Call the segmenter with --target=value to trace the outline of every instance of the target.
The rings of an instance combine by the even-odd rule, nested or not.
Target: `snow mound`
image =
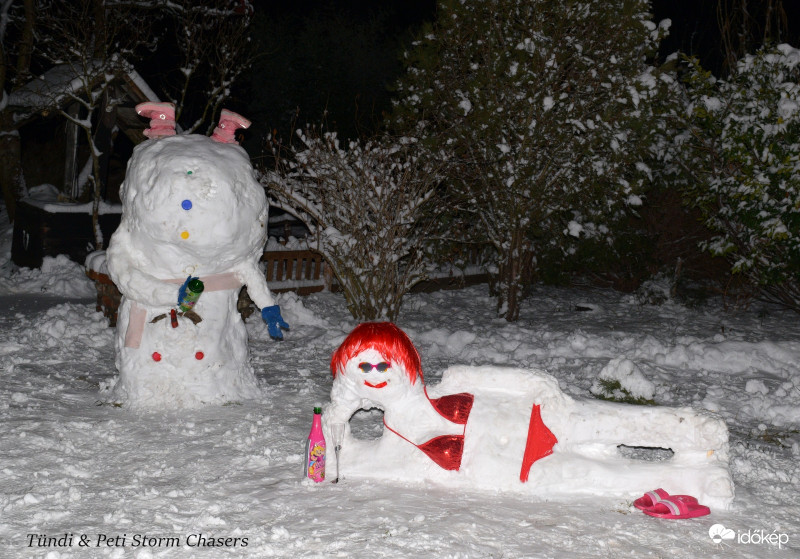
[[[624,400],[626,396],[648,400],[653,400],[655,393],[655,385],[647,379],[635,363],[625,357],[618,357],[610,360],[608,364],[600,371],[590,390],[596,396],[610,397],[617,400]],[[610,394],[606,387],[611,383],[619,383],[620,388],[613,390]]]
[[[95,296],[95,289],[91,281],[87,278],[81,265],[71,260],[65,255],[59,255],[55,257],[44,257],[42,265],[39,269],[22,268],[11,272],[7,277],[0,277],[0,294],[43,293],[54,296],[73,298],[85,298]]]
[[[467,346],[473,342],[477,337],[476,333],[465,331],[459,331],[451,332],[447,329],[437,328],[421,334],[420,339],[425,341],[433,345],[431,351],[435,353],[440,352],[447,356],[454,356],[461,355]]]
[[[50,308],[40,317],[26,334],[28,343],[35,343],[38,347],[57,348],[73,348],[79,345],[97,348],[109,347],[113,342],[112,336],[113,330],[109,328],[103,316],[88,306],[79,305],[68,303],[63,303]]]
[[[797,397],[800,392],[800,378],[792,377],[778,383],[771,389],[763,379],[751,379],[746,382],[743,396],[746,394],[738,412],[757,421],[766,421],[778,428],[796,429],[800,422],[800,409],[797,405]],[[769,384],[775,384],[774,380]]]
[[[305,308],[301,299],[295,292],[287,292],[276,295],[276,303],[280,306],[282,315],[287,322],[293,327],[300,326],[327,326],[327,322],[317,316],[311,311]]]
[[[655,278],[645,281],[637,290],[634,296],[637,303],[641,305],[649,305],[660,306],[672,300],[672,281],[664,276],[660,275]]]

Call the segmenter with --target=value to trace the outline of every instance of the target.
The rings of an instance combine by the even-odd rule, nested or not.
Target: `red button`
[[[204,353],[200,351],[198,351],[197,353],[196,351],[195,358],[198,360],[202,360],[204,357]]]
[[[159,361],[163,358],[162,357],[160,353],[156,352],[155,351],[152,355],[153,360],[158,362]]]

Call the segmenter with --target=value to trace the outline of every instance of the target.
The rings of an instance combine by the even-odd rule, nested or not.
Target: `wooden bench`
[[[261,261],[265,267],[266,279],[271,291],[275,292],[296,291],[300,296],[332,288],[332,274],[322,255],[314,251],[308,250],[296,250],[294,251],[270,251],[263,254]]]
[[[332,284],[332,275],[321,254],[307,250],[298,251],[270,251],[263,254],[261,261],[265,263],[267,281],[271,292],[276,293],[294,291],[301,295],[306,295],[336,286]],[[109,319],[110,326],[115,326],[121,294],[108,275],[88,268],[85,273],[95,284],[97,292],[96,311],[102,311],[105,317]],[[254,306],[243,289],[237,307],[245,319],[252,313]]]
[[[302,296],[325,290],[338,291],[338,287],[333,278],[333,273],[320,253],[310,250],[265,251],[260,260],[264,264],[266,278],[270,291],[274,293],[293,291]],[[86,270],[86,274],[95,282],[97,293],[97,310],[102,311],[109,320],[111,326],[115,325],[117,312],[121,296],[117,288],[107,275],[93,270]],[[415,286],[412,292],[426,292],[444,289],[454,289],[488,281],[488,276],[483,272],[471,270],[464,274],[455,274],[451,271],[446,274],[437,275]],[[237,307],[245,320],[255,309],[245,290],[241,291]]]

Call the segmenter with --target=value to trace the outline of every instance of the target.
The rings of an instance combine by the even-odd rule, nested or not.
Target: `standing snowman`
[[[255,397],[260,392],[249,359],[247,331],[235,305],[242,285],[259,308],[273,338],[282,339],[282,328],[288,328],[258,266],[267,235],[268,204],[262,187],[255,179],[248,155],[234,140],[234,131],[251,123],[237,114],[224,110],[213,136],[175,135],[174,106],[164,103],[148,103],[137,106],[139,114],[151,118],[150,128],[144,132],[151,138],[134,149],[121,190],[123,212],[120,226],[111,239],[107,253],[107,265],[111,277],[123,295],[118,317],[115,362],[120,375],[111,396],[132,406],[194,406],[206,403],[221,403]],[[193,308],[180,304],[199,284],[191,280],[199,279],[204,287]]]

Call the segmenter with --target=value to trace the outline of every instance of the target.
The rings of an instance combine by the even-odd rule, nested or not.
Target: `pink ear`
[[[150,118],[150,127],[144,131],[144,135],[150,138],[155,139],[166,136],[171,136],[176,134],[175,111],[175,107],[173,103],[163,102],[147,102],[136,105],[137,114],[146,118]]]
[[[239,129],[245,129],[252,125],[250,121],[238,114],[223,108],[221,112],[219,123],[215,129],[211,137],[214,140],[221,143],[238,143],[235,138],[235,131]]]

